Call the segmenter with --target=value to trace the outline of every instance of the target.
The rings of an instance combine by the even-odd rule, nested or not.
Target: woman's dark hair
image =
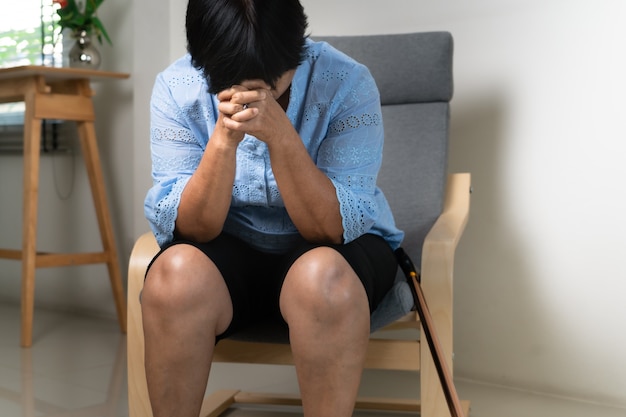
[[[202,71],[209,80],[209,91],[214,94],[249,79],[261,79],[273,88],[279,77],[289,70],[296,69],[303,59],[307,24],[307,18],[299,0],[189,0],[186,18],[187,48],[194,66]]]

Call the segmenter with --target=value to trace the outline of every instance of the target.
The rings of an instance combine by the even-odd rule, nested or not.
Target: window
[[[33,64],[38,65],[61,66],[62,43],[60,41],[60,29],[53,24],[57,19],[55,9],[51,0],[23,0],[12,3],[13,12],[0,14],[0,67],[8,67]]]
[[[12,13],[0,13],[0,68],[29,65],[61,66],[62,58],[62,46],[60,30],[54,23],[57,19],[55,9],[51,0],[20,0],[11,3]],[[0,103],[0,126],[14,126],[23,124],[24,103]]]

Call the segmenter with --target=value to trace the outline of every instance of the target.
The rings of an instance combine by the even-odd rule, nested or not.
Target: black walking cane
[[[420,277],[412,261],[402,248],[398,248],[395,252],[398,262],[406,277],[414,299],[417,312],[422,324],[423,333],[425,334],[444,393],[452,417],[464,417],[459,398],[457,393],[449,370],[443,356],[439,340],[434,330],[431,316],[426,303],[420,284]]]

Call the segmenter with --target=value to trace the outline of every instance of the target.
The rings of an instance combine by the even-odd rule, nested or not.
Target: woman
[[[145,214],[162,249],[148,268],[142,299],[146,353],[146,373],[154,416],[198,416],[211,365],[213,347],[220,340],[260,320],[276,320],[287,325],[306,416],[351,415],[359,385],[369,336],[369,317],[392,284],[398,267],[393,253],[404,236],[395,226],[389,206],[375,183],[382,156],[383,130],[378,91],[368,69],[324,43],[315,43],[306,37],[307,20],[299,0],[189,0],[186,21],[188,53],[157,76],[151,102],[151,145],[154,183],[145,200]]]

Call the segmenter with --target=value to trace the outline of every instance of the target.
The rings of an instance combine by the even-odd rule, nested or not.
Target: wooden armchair
[[[422,286],[448,368],[452,371],[453,333],[453,276],[454,254],[468,218],[470,198],[470,173],[447,174],[449,103],[452,97],[452,36],[446,32],[412,33],[412,34],[333,37],[323,39],[369,67],[380,89],[386,138],[382,166],[378,182],[389,201],[399,226],[406,234],[403,247],[421,269]],[[415,339],[377,338],[388,329],[420,328],[419,318],[413,309],[413,297],[400,271],[396,283],[372,316],[372,336],[369,347],[366,368],[415,371],[420,372],[421,394],[409,399],[359,398],[356,408],[420,411],[423,417],[440,417],[450,415],[428,346]],[[128,377],[130,417],[152,417],[147,391],[144,367],[144,343],[139,298],[147,265],[159,248],[151,233],[146,233],[137,240],[130,259],[128,281]],[[292,364],[289,344],[284,334],[274,334],[268,329],[256,329],[252,333],[221,341],[216,348],[214,362]],[[298,404],[298,399],[291,396],[268,395],[226,390],[213,393],[203,403],[202,416],[217,416],[235,403]],[[468,402],[463,402],[467,416]]]

